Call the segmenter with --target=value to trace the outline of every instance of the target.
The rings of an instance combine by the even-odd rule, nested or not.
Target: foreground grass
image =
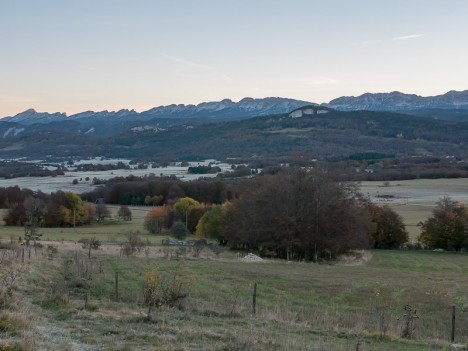
[[[69,350],[422,350],[447,349],[450,340],[451,304],[458,305],[457,341],[468,343],[468,254],[404,251],[373,251],[371,260],[363,264],[350,266],[269,261],[260,263],[242,262],[233,257],[220,259],[202,253],[201,258],[181,257],[163,258],[155,247],[137,257],[125,258],[98,252],[89,260],[84,254],[61,250],[59,245],[59,253],[35,260],[25,280],[23,298],[30,302],[35,314],[41,317],[39,332],[43,341],[42,349]],[[183,272],[196,279],[191,287],[189,296],[182,309],[165,307],[158,310],[152,323],[146,322],[146,308],[142,303],[141,285],[148,270],[163,272]],[[418,312],[412,339],[401,339],[405,304]],[[252,316],[252,288],[254,282],[258,283],[257,314]],[[119,302],[115,298],[115,272],[119,272]],[[88,293],[89,298],[85,309],[85,297]]]

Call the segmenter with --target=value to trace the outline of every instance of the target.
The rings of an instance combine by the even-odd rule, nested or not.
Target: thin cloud
[[[216,68],[191,61],[183,59],[170,55],[164,54],[163,56],[168,59],[172,61],[183,65],[189,67],[198,69],[211,71],[217,74],[222,77],[222,78],[228,82],[232,82],[232,78],[227,75],[223,73],[218,71]]]
[[[173,56],[165,54],[164,57],[172,61],[191,67],[203,69],[207,69],[211,70],[213,68],[211,67],[183,59]]]
[[[397,41],[406,40],[417,39],[424,36],[424,34],[413,34],[411,35],[402,36],[394,37],[393,36],[392,40]]]

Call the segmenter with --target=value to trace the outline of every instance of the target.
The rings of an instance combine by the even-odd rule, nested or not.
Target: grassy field
[[[145,241],[161,243],[161,236],[148,235],[143,226],[144,218],[151,207],[131,207],[132,217],[132,221],[121,221],[117,219],[118,206],[108,206],[111,212],[112,217],[101,222],[90,225],[73,228],[40,228],[38,232],[42,235],[41,240],[50,241],[71,241],[75,242],[82,238],[95,237],[103,242],[115,242],[124,240],[127,233],[131,231],[140,231],[143,235]],[[0,239],[12,239],[17,240],[20,236],[24,236],[24,229],[21,227],[15,227],[5,226],[2,220],[0,223]],[[6,210],[0,210],[0,216],[3,216]]]
[[[90,259],[84,252],[67,251],[57,244],[59,253],[33,256],[15,294],[31,320],[29,327],[29,342],[23,346],[23,350],[305,350],[421,350],[448,349],[450,339],[451,305],[457,304],[457,320],[456,341],[468,344],[468,254],[410,251],[373,251],[349,264],[323,264],[291,263],[275,261],[241,262],[234,253],[224,253],[221,259],[207,252],[195,259],[190,252],[177,256],[164,252],[161,247],[152,247],[135,257],[125,258],[106,250],[95,251]],[[158,272],[162,276],[189,279],[192,284],[182,308],[161,307],[154,313],[152,322],[146,321],[147,308],[143,305],[142,284],[148,271]],[[405,324],[404,309],[407,305],[416,312],[413,336],[409,339],[400,337]],[[2,332],[0,323],[0,338],[14,344],[27,334],[12,327]],[[258,283],[256,314],[252,314],[252,289],[254,282]],[[115,297],[115,272],[119,272],[119,302]],[[85,309],[85,297],[88,293],[89,298]]]

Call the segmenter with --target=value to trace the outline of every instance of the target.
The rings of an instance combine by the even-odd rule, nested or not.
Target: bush
[[[125,205],[121,205],[118,211],[118,218],[125,221],[131,221],[132,219],[132,213],[130,209]]]
[[[158,308],[162,306],[175,307],[181,309],[184,301],[188,296],[190,288],[195,280],[194,276],[190,275],[183,270],[180,265],[178,265],[168,272],[161,272],[155,269],[151,270],[146,273],[146,278],[142,286],[144,302],[148,307],[147,320],[152,321],[152,308]]]
[[[187,235],[187,231],[185,225],[185,224],[180,221],[177,221],[172,225],[171,230],[171,236],[179,240],[184,240]]]
[[[86,249],[87,248],[91,247],[93,249],[99,249],[102,243],[97,239],[93,237],[94,238],[82,238],[77,242],[82,244],[82,248]]]
[[[127,242],[123,243],[122,246],[123,253],[128,257],[140,252],[143,248],[145,246],[145,242],[140,238],[140,233],[137,231],[132,231],[126,235],[127,239]]]

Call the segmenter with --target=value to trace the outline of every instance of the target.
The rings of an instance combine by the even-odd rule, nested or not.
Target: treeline
[[[130,169],[130,166],[120,161],[116,164],[79,164],[74,167],[76,167],[76,171],[102,171],[113,170],[126,169]]]
[[[174,203],[178,198],[188,197],[192,198],[202,203],[216,204],[220,204],[235,197],[235,188],[233,184],[218,180],[204,179],[189,181],[182,181],[174,177],[163,177],[149,176],[139,177],[131,175],[127,177],[119,177],[113,178],[105,182],[105,185],[87,193],[82,194],[82,198],[93,203],[98,199],[103,199],[105,203],[125,205],[160,205],[170,203]]]
[[[77,225],[89,224],[96,219],[96,214],[104,212],[103,216],[108,215],[105,208],[97,208],[98,205],[91,204],[84,201],[77,195],[73,193],[59,191],[54,193],[48,194],[38,191],[37,192],[27,189],[21,189],[17,186],[14,187],[0,188],[0,207],[8,210],[3,218],[6,225],[17,226],[22,226],[29,223],[34,219],[34,223],[39,227],[67,227]]]
[[[8,179],[22,177],[45,177],[50,176],[54,177],[58,175],[64,175],[65,168],[58,167],[57,169],[53,170],[49,170],[37,164],[21,162],[17,161],[0,161],[0,177]]]
[[[218,166],[214,166],[210,165],[206,166],[199,165],[201,166],[192,166],[188,167],[188,173],[193,174],[214,174],[220,172],[221,172],[221,168]]]

